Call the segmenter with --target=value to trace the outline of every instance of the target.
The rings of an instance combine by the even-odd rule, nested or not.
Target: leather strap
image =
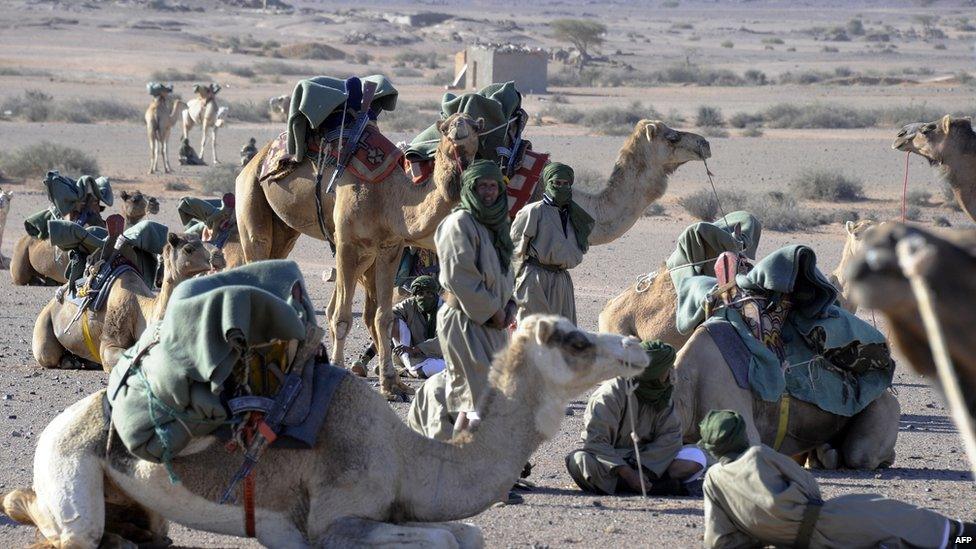
[[[94,357],[95,361],[101,364],[102,362],[99,351],[99,347],[95,343],[91,335],[89,324],[88,315],[87,313],[82,313],[81,317],[82,333],[84,342],[90,354]]]
[[[255,531],[255,485],[254,474],[253,470],[243,479],[243,489],[245,533],[248,538],[254,538],[256,534]]]
[[[525,259],[524,263],[530,265],[540,268],[547,271],[554,272],[562,272],[567,270],[560,267],[545,264],[539,261],[537,257],[529,256]]]
[[[780,402],[779,417],[776,436],[773,447],[778,452],[786,436],[789,418],[790,402],[790,397],[785,391],[781,398]]]
[[[804,510],[802,520],[796,537],[793,545],[795,549],[808,549],[810,544],[810,540],[815,526],[818,520],[823,505],[823,501],[818,499],[811,499],[807,504]]]

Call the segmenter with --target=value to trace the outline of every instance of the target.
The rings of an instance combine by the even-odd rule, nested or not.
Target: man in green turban
[[[438,311],[442,302],[440,298],[440,286],[435,278],[424,275],[414,279],[410,286],[410,290],[413,297],[400,302],[393,307],[394,324],[392,334],[394,345],[393,351],[412,376],[425,379],[443,370],[445,365],[436,331]]]
[[[437,314],[437,332],[446,365],[448,414],[455,418],[455,430],[471,429],[479,420],[476,407],[488,387],[487,378],[493,355],[507,345],[506,327],[514,320],[515,304],[512,300],[513,276],[510,264],[513,248],[509,232],[508,204],[504,180],[498,165],[488,160],[476,160],[461,174],[461,202],[440,224],[435,233],[435,243],[440,261],[439,281],[446,292],[446,305]]]
[[[736,411],[710,411],[700,424],[701,445],[720,460],[706,474],[703,488],[705,517],[704,546],[708,548],[776,546],[781,547],[906,547],[953,548],[958,537],[976,537],[976,524],[949,519],[935,512],[873,494],[851,494],[823,501],[816,479],[791,458],[764,445],[750,447],[745,432],[745,422]]]
[[[580,264],[589,246],[588,238],[595,221],[573,199],[574,171],[567,164],[548,163],[542,173],[545,190],[542,200],[527,205],[518,212],[512,224],[511,238],[515,246],[515,257],[517,275],[515,291],[519,320],[531,314],[554,314],[563,316],[576,323],[577,319],[573,283],[568,270]]]
[[[642,343],[651,360],[648,367],[632,380],[617,378],[603,383],[591,396],[588,402],[581,437],[583,446],[566,457],[567,470],[578,486],[585,491],[598,494],[641,493],[641,475],[649,494],[658,495],[688,495],[687,484],[700,478],[707,464],[705,454],[696,445],[683,446],[680,420],[671,401],[672,386],[670,376],[675,357],[674,347],[657,340]],[[631,420],[638,438],[637,444],[640,454],[640,471],[631,434]],[[628,390],[631,383],[637,384],[632,396]]]

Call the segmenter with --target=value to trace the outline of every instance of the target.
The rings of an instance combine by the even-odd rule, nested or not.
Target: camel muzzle
[[[700,138],[697,143],[698,149],[698,154],[702,160],[706,160],[711,158],[710,145],[708,141],[704,138]]]

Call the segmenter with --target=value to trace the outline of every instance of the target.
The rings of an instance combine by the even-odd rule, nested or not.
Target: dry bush
[[[265,75],[294,76],[306,76],[311,77],[314,71],[310,71],[308,67],[303,65],[295,65],[279,60],[264,60],[254,63],[253,68],[257,73]]]
[[[438,60],[438,56],[436,52],[422,53],[408,50],[397,53],[393,59],[394,67],[412,67],[416,69],[435,69],[440,68]]]
[[[730,49],[734,48],[734,44],[735,43],[730,40],[725,40],[719,45],[724,48]]]
[[[771,192],[763,194],[747,194],[744,201],[738,209],[743,209],[752,213],[759,218],[764,229],[786,232],[790,232],[808,229],[833,221],[832,216],[825,216],[809,209],[799,207],[796,198],[789,194],[778,192]]]
[[[425,80],[427,84],[438,86],[446,86],[453,82],[456,76],[452,68],[445,68],[436,71],[428,76]]]
[[[657,217],[665,215],[665,207],[658,203],[652,203],[647,207],[643,213],[643,216],[648,217]]]
[[[835,202],[860,200],[864,198],[862,182],[858,179],[847,176],[836,170],[821,169],[805,171],[795,178],[791,185],[792,191],[802,198],[816,200],[831,201]]]
[[[165,69],[153,71],[149,76],[149,80],[161,82],[176,82],[195,81],[200,82],[213,80],[211,75],[205,72],[189,71],[183,71],[171,67]]]
[[[270,121],[270,112],[269,114],[267,103],[259,103],[249,100],[244,101],[237,101],[225,103],[228,109],[227,113],[227,117],[231,120],[248,123],[260,123]]]
[[[585,113],[581,119],[580,123],[596,133],[606,135],[625,135],[632,132],[636,123],[643,119],[660,119],[661,115],[653,107],[645,106],[638,102],[634,102],[625,107],[608,106]]]
[[[722,127],[712,126],[704,126],[706,127],[699,128],[699,130],[703,136],[713,138],[726,138],[730,137],[730,132]]]
[[[695,122],[697,127],[722,127],[725,125],[725,121],[720,109],[719,107],[701,106],[698,109]]]
[[[238,167],[231,164],[219,164],[208,169],[200,179],[200,186],[201,190],[210,195],[220,195],[235,191],[235,183],[238,172]]]
[[[764,135],[763,131],[759,127],[755,126],[749,126],[742,131],[740,135],[744,137],[756,138],[761,137]]]
[[[342,60],[347,56],[343,51],[323,43],[313,42],[308,42],[278,47],[274,52],[275,56],[279,57],[292,59],[331,60]]]
[[[164,189],[168,191],[188,191],[192,188],[190,186],[182,182],[176,181],[172,181],[164,184]]]
[[[434,111],[419,104],[399,102],[395,110],[390,112],[384,111],[381,117],[380,123],[385,130],[400,132],[414,131],[418,131],[422,130],[438,120],[439,103]],[[431,105],[424,105],[428,107]]]
[[[932,193],[924,190],[916,189],[917,190],[912,190],[907,193],[906,198],[907,203],[916,206],[930,206],[930,200],[932,197]]]
[[[554,119],[561,123],[575,124],[580,122],[583,118],[584,114],[581,110],[575,108],[557,105],[547,105],[541,112],[542,116],[549,117]]]
[[[81,99],[57,100],[50,95],[40,90],[33,89],[25,91],[23,95],[9,98],[0,105],[0,111],[9,112],[11,118],[33,122],[56,121],[79,123],[89,123],[101,121],[114,121],[137,120],[141,118],[142,112],[131,104],[113,99]]]
[[[740,209],[743,200],[744,194],[735,190],[719,191],[717,198],[711,189],[702,189],[679,199],[679,204],[691,215],[696,219],[707,221],[713,221],[722,215],[723,209],[726,213]]]
[[[909,221],[916,221],[920,220],[922,216],[922,212],[920,208],[916,206],[911,206],[906,209],[905,214],[905,219]]]
[[[93,157],[78,149],[73,148],[46,141],[42,141],[36,144],[29,145],[11,152],[0,153],[0,170],[8,177],[19,179],[44,176],[49,170],[57,170],[63,174],[75,177],[85,174],[96,175],[100,172],[97,162]]]

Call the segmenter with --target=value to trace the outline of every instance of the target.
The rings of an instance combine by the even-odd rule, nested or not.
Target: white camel
[[[182,121],[182,139],[188,139],[190,130],[196,125],[200,125],[202,130],[202,138],[199,152],[201,159],[204,157],[208,136],[210,137],[212,158],[213,164],[218,164],[216,144],[217,129],[224,124],[227,111],[227,107],[218,104],[216,97],[221,88],[216,82],[206,86],[198,84],[194,86],[194,93],[198,96],[187,102],[187,108],[183,110]]]
[[[478,406],[482,421],[477,430],[462,433],[448,443],[426,438],[409,429],[376,391],[355,376],[346,376],[336,391],[315,447],[307,451],[269,449],[254,470],[257,541],[273,547],[349,547],[354,546],[479,547],[484,544],[478,527],[448,522],[476,515],[504,497],[534,450],[557,433],[568,402],[604,379],[638,374],[647,364],[647,357],[635,338],[584,332],[562,317],[534,315],[520,324],[508,349],[496,355],[489,377],[490,389]],[[35,456],[33,489],[17,489],[3,497],[3,511],[16,521],[36,525],[47,542],[57,547],[94,547],[102,543],[120,543],[140,532],[146,540],[163,539],[167,519],[192,528],[242,537],[245,533],[243,506],[215,503],[240,464],[212,436],[197,440],[171,463],[182,482],[171,484],[165,466],[133,458],[109,428],[104,389],[78,402],[57,416],[41,434]]]
[[[8,215],[10,209],[13,193],[9,191],[4,191],[0,188],[0,246],[2,246],[3,237]],[[9,259],[0,253],[0,269],[9,269]]]

